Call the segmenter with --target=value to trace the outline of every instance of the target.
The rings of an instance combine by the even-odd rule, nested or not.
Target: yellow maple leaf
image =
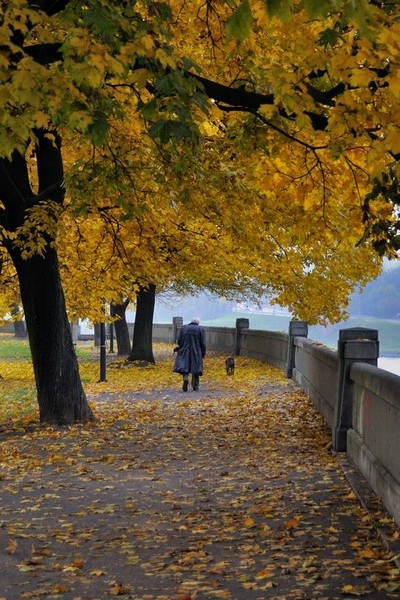
[[[14,540],[10,540],[7,546],[7,553],[12,555],[15,554],[16,551],[18,547],[18,543]]]
[[[343,586],[341,591],[345,594],[349,594],[355,596],[360,596],[365,594],[365,589],[359,586],[354,586],[350,584],[347,584]]]
[[[251,528],[255,526],[255,522],[251,517],[247,517],[244,521],[244,526],[247,528]]]
[[[267,568],[265,568],[256,573],[255,578],[256,579],[258,580],[261,579],[269,578],[274,576],[274,572]]]
[[[365,548],[367,549],[363,549],[358,552],[359,556],[363,558],[374,558],[375,556],[375,551],[371,548]]]
[[[400,97],[400,81],[399,74],[398,72],[393,75],[387,78],[389,85],[390,90],[395,96]]]
[[[284,526],[288,529],[292,529],[298,526],[300,521],[298,518],[294,517],[289,519],[284,522]]]
[[[117,584],[113,586],[110,590],[110,594],[113,596],[124,595],[128,593],[129,593],[130,589],[128,586],[118,583]]]
[[[63,594],[68,592],[69,590],[69,589],[66,585],[62,584],[57,584],[53,587],[52,591],[56,594]]]

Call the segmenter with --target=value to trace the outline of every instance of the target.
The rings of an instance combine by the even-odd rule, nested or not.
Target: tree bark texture
[[[137,303],[132,346],[132,350],[127,361],[142,361],[155,364],[153,353],[152,340],[153,318],[154,314],[156,286],[151,284],[145,288],[141,288],[137,294]]]
[[[41,422],[63,425],[92,420],[93,416],[85,395],[80,378],[77,359],[74,350],[58,268],[57,256],[54,249],[47,249],[45,257],[38,256],[25,260],[13,253],[13,258],[18,274],[32,357]]]
[[[112,317],[118,317],[113,323],[117,345],[117,355],[129,355],[131,351],[131,346],[128,326],[126,319],[126,309],[130,301],[127,300],[121,303],[112,303],[110,310]]]
[[[94,419],[82,386],[71,334],[60,277],[57,254],[53,246],[51,236],[46,236],[46,243],[42,255],[35,254],[29,258],[22,258],[22,249],[11,242],[6,242],[7,249],[16,268],[31,350],[41,422],[63,425]],[[61,154],[60,141],[55,135],[52,140],[45,132],[39,132],[36,153],[39,187],[37,195],[32,192],[28,172],[28,166],[24,156],[15,152],[10,160],[4,159],[0,160],[0,198],[4,207],[0,216],[2,225],[7,231],[14,232],[22,225],[27,217],[27,210],[39,202],[53,201],[61,205],[64,197],[63,178],[63,168]]]

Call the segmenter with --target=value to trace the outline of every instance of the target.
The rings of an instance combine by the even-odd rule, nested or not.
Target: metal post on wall
[[[106,328],[105,323],[100,323],[100,377],[99,382],[103,382],[107,381],[106,376]]]
[[[114,326],[112,322],[109,325],[109,353],[114,353]]]
[[[347,431],[352,427],[352,411],[353,383],[350,376],[351,367],[354,362],[361,362],[377,366],[379,355],[379,347],[378,330],[360,327],[339,330],[338,350],[339,366],[337,397],[334,413],[334,422],[332,430],[332,442],[333,450],[340,452],[345,452],[347,448]]]

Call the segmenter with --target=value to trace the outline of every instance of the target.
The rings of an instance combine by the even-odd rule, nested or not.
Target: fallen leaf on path
[[[7,546],[7,550],[8,554],[13,555],[16,553],[18,547],[18,543],[14,540],[10,540]]]

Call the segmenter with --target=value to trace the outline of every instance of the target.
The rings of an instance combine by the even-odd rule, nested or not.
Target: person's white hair
[[[200,321],[199,317],[192,317],[191,322],[192,323],[194,323],[199,324],[200,322]]]

